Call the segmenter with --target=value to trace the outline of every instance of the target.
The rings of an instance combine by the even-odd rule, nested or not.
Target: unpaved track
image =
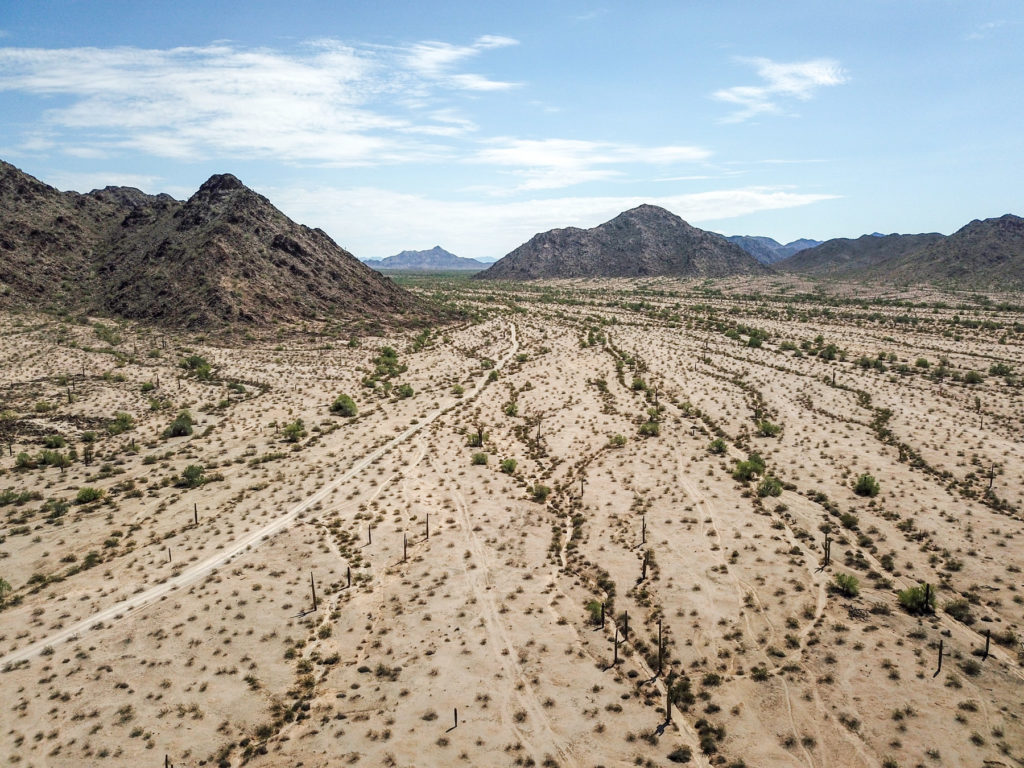
[[[265,526],[240,538],[216,555],[198,563],[148,590],[116,603],[74,624],[0,658],[0,667],[25,661],[37,655],[46,648],[77,638],[100,622],[106,624],[136,613],[148,605],[175,590],[203,578],[238,555],[257,546],[264,540],[286,528],[301,514],[364,470],[373,462],[410,438],[454,408],[460,408],[477,397],[487,384],[487,377],[482,378],[458,405],[438,410],[402,432],[358,461],[346,472],[317,491]],[[495,366],[499,370],[512,359],[519,349],[515,325],[509,323],[511,349]]]

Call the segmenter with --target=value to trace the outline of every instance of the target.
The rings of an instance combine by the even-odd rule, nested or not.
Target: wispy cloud
[[[677,145],[648,147],[630,144],[564,139],[550,139],[532,140],[508,138],[495,138],[470,158],[474,162],[514,169],[507,172],[522,180],[513,188],[518,191],[562,188],[584,182],[606,179],[621,175],[622,171],[615,167],[633,164],[645,164],[665,166],[705,160],[711,155],[711,151],[698,147]]]
[[[1008,20],[1002,19],[980,24],[971,32],[965,38],[969,40],[981,40],[989,37],[992,32],[1009,24]]]
[[[756,212],[797,207],[835,198],[833,194],[809,194],[781,188],[761,187],[715,190],[692,194],[647,197],[623,196],[538,198],[518,201],[445,200],[375,188],[302,187],[262,190],[290,216],[309,225],[323,228],[340,244],[360,257],[384,257],[411,247],[429,247],[439,243],[461,257],[502,256],[541,231],[564,226],[591,227],[608,220],[623,211],[647,202],[659,205],[694,223],[724,220]]]
[[[741,122],[762,114],[782,112],[782,103],[793,99],[804,101],[811,99],[818,88],[838,85],[847,81],[847,77],[839,63],[831,59],[816,59],[799,62],[776,62],[766,58],[746,58],[740,60],[754,66],[763,81],[762,85],[738,86],[716,91],[712,98],[737,106],[737,110],[725,118],[723,122]]]
[[[208,155],[248,158],[270,157],[285,161],[344,166],[376,164],[444,156],[449,150],[435,140],[474,131],[476,126],[450,103],[457,93],[503,90],[513,85],[460,69],[468,58],[517,42],[509,38],[485,35],[468,46],[424,42],[404,47],[354,46],[334,40],[316,40],[296,52],[245,48],[225,44],[157,50],[132,48],[88,48],[56,49],[0,48],[0,90],[70,98],[70,104],[46,111],[44,125],[26,138],[25,150],[38,146],[42,136],[77,156],[102,155],[130,149],[175,159],[196,159]]]

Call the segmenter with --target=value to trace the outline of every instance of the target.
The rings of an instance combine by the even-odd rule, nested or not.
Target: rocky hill
[[[296,224],[231,174],[214,175],[185,203],[164,195],[149,195],[135,189],[110,187],[85,194],[57,191],[6,163],[0,163],[0,291],[6,300],[54,309],[98,312],[180,326],[214,328],[237,323],[262,324],[327,317],[428,318],[433,312],[426,304],[357,260],[320,230]]]
[[[772,264],[793,255],[798,252],[820,245],[822,241],[803,238],[783,244],[770,237],[758,236],[727,236],[726,239],[738,245],[763,264]]]
[[[719,235],[693,227],[667,210],[651,205],[642,205],[592,229],[569,228],[552,230],[539,234],[473,278],[478,279],[528,280],[546,278],[676,276],[691,277],[721,277],[739,274],[761,274],[771,271],[738,246]]]
[[[469,270],[482,270],[488,265],[474,259],[459,257],[438,246],[429,250],[413,251],[409,250],[403,251],[398,254],[381,259],[368,259],[363,261],[366,265],[379,270],[405,270],[428,271]]]
[[[887,235],[870,234],[855,239],[839,238],[829,240],[813,248],[800,251],[789,258],[778,261],[773,265],[777,270],[832,277],[851,277],[866,274],[881,266],[899,259],[943,238],[940,233],[904,235],[895,234]]]
[[[1007,214],[997,218],[973,221],[948,237],[937,233],[910,235],[865,235],[855,239],[834,239],[814,248],[802,251],[773,265],[777,270],[811,275],[906,284],[930,283],[952,288],[975,289],[979,288],[1024,289],[1024,218]]]

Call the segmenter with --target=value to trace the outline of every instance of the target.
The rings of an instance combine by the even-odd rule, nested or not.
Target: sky
[[[65,191],[125,185],[186,200],[211,174],[231,172],[298,222],[320,228],[361,259],[440,245],[462,257],[501,257],[539,232],[556,227],[593,227],[642,202],[661,205],[694,225],[725,234],[763,235],[777,239],[853,237],[872,232],[952,232],[974,219],[1024,213],[1024,6],[1020,0],[695,0],[612,2],[350,1],[0,0],[0,158]]]

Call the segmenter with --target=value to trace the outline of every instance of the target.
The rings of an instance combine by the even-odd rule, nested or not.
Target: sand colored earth
[[[450,300],[472,318],[443,327],[385,336],[334,326],[228,340],[188,336],[103,320],[0,314],[0,503],[0,577],[11,585],[0,614],[0,762],[22,766],[190,765],[595,766],[635,765],[962,766],[1024,765],[1023,403],[1024,309],[1015,298],[813,287],[776,278],[711,283],[578,281],[512,286],[418,277],[413,289]],[[916,611],[907,590],[926,584],[935,609]],[[194,421],[189,435],[164,434],[186,408]],[[342,392],[359,406],[354,418],[330,410]],[[862,474],[878,482],[875,496],[854,491]]]

